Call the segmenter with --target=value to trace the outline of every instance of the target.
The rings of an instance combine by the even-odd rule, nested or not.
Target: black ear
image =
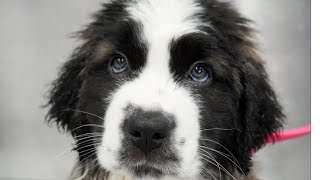
[[[86,55],[83,52],[83,47],[75,50],[69,61],[66,62],[61,69],[59,76],[54,82],[51,90],[49,96],[49,100],[47,106],[50,108],[46,117],[49,122],[56,122],[62,129],[70,131],[75,128],[77,124],[75,120],[75,115],[73,109],[76,109],[78,102],[79,96],[79,92],[83,83],[85,74]]]
[[[76,49],[70,59],[65,63],[61,69],[59,76],[55,81],[49,94],[49,100],[46,106],[50,108],[46,117],[49,122],[55,122],[63,129],[71,131],[73,135],[74,133],[72,130],[82,124],[85,120],[76,111],[79,104],[79,97],[82,85],[83,85],[87,75],[87,71],[86,66],[88,62],[94,58],[95,48],[103,39],[106,39],[108,33],[114,26],[118,16],[122,11],[118,10],[122,8],[123,4],[114,2],[116,3],[109,3],[105,4],[103,9],[93,16],[94,21],[87,26],[82,30],[74,34],[76,39],[80,39],[83,43],[80,47]]]
[[[281,106],[279,104],[276,96],[268,81],[267,73],[266,72],[261,61],[257,60],[249,59],[250,60],[242,65],[242,76],[241,80],[244,90],[240,99],[239,110],[240,115],[238,121],[240,124],[242,130],[241,135],[236,138],[238,149],[236,147],[238,156],[241,160],[243,169],[248,170],[251,165],[250,161],[251,159],[252,153],[264,146],[266,142],[267,136],[276,131],[280,130],[282,127],[284,115],[283,115]]]

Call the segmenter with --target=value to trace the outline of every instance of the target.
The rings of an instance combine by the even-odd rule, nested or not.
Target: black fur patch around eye
[[[175,76],[181,75],[185,72],[189,70],[190,66],[194,63],[198,61],[205,61],[207,57],[209,57],[211,53],[216,47],[215,48],[216,41],[213,37],[206,35],[203,33],[191,33],[182,36],[172,41],[170,47],[170,52],[171,58],[170,63],[170,67],[171,73],[172,71]]]
[[[209,31],[205,33],[194,33],[186,34],[177,39],[172,41],[170,47],[170,53],[171,57],[170,62],[170,70],[176,80],[179,81],[186,79],[191,79],[188,77],[190,71],[193,66],[197,63],[205,64],[208,68],[210,75],[216,81],[224,81],[226,84],[228,81],[232,81],[232,69],[230,69],[230,64],[232,64],[232,54],[229,54],[221,45],[221,40],[218,34]]]
[[[147,48],[146,43],[143,42],[140,37],[140,25],[132,20],[133,21],[125,21],[118,23],[113,24],[113,26],[118,26],[117,29],[107,30],[102,31],[107,34],[102,37],[97,48],[101,51],[96,53],[100,54],[96,56],[99,59],[94,59],[92,62],[101,68],[103,68],[102,64],[108,64],[111,58],[112,57],[117,54],[123,54],[126,58],[130,66],[130,70],[135,71],[139,70],[145,65],[146,61]],[[107,45],[109,47],[103,47]]]

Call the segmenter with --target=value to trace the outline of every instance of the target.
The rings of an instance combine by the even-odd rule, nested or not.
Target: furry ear
[[[61,70],[58,78],[54,82],[51,90],[49,96],[49,101],[46,106],[50,108],[46,117],[47,121],[55,121],[62,129],[70,131],[75,128],[77,124],[74,120],[75,116],[73,109],[76,109],[78,102],[79,96],[79,92],[82,85],[85,74],[85,70],[86,58],[85,54],[83,52],[83,48],[77,48],[74,52],[70,60],[65,63]]]
[[[239,106],[240,115],[238,121],[240,124],[242,131],[241,135],[236,137],[237,146],[237,153],[244,170],[248,170],[251,165],[250,161],[252,153],[264,146],[268,135],[282,128],[283,120],[284,116],[282,112],[282,109],[278,102],[275,94],[268,81],[268,78],[264,68],[260,61],[249,59],[250,60],[242,65],[242,79],[243,91]]]
[[[82,30],[75,33],[73,37],[82,40],[83,44],[73,52],[73,54],[70,58],[70,60],[65,63],[60,72],[59,77],[55,80],[49,93],[49,101],[45,107],[49,107],[50,108],[46,117],[49,122],[56,122],[58,126],[65,130],[72,131],[73,136],[76,133],[72,130],[82,124],[84,120],[79,117],[79,113],[76,112],[81,88],[87,75],[87,71],[86,66],[89,61],[94,58],[95,48],[106,35],[106,33],[109,27],[113,27],[114,21],[110,20],[106,14],[110,14],[114,8],[116,13],[122,5],[121,3],[114,3],[110,4],[104,4],[104,9],[98,12],[94,17],[95,20]],[[110,26],[103,23],[110,22]]]

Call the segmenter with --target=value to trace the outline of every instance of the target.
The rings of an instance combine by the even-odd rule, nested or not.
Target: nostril
[[[161,140],[165,138],[166,136],[163,134],[159,133],[155,133],[152,135],[152,139],[157,140]]]
[[[138,131],[133,131],[129,133],[130,135],[136,138],[140,138],[141,137],[141,133]]]
[[[131,115],[126,119],[123,124],[123,129],[125,133],[125,138],[129,141],[130,145],[134,145],[135,147],[139,149],[146,154],[149,153],[155,149],[160,148],[165,142],[170,140],[170,137],[172,130],[175,126],[173,122],[173,117],[162,112],[154,111],[146,112],[141,110],[137,110]]]

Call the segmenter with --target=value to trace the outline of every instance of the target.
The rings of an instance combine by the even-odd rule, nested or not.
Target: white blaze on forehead
[[[176,38],[184,34],[195,32],[199,32],[199,26],[204,24],[197,18],[197,14],[200,14],[202,9],[194,0],[139,0],[127,8],[131,18],[138,22],[142,24],[142,28],[141,37],[143,41],[147,43],[148,49],[147,66],[154,71],[153,67],[158,71],[162,73],[169,73],[169,62],[170,58],[169,47],[171,41]]]
[[[200,14],[202,12],[202,8],[197,3],[192,0],[139,0],[127,8],[131,18],[143,24],[143,32],[144,38],[150,42],[157,39],[166,40],[170,40],[175,36],[184,34],[190,32],[199,31],[198,28],[199,25],[205,25],[197,19],[197,14]]]
[[[200,163],[197,156],[198,147],[198,143],[200,135],[200,124],[199,105],[187,88],[178,86],[174,81],[170,71],[170,45],[171,41],[185,34],[193,32],[200,32],[199,26],[205,25],[195,16],[202,11],[200,6],[192,0],[139,0],[127,6],[128,16],[142,25],[140,36],[143,42],[145,42],[148,50],[147,55],[146,64],[138,78],[126,83],[116,90],[110,99],[110,103],[107,109],[105,119],[105,131],[101,147],[99,151],[99,159],[101,164],[106,168],[113,168],[117,166],[116,156],[121,146],[121,140],[123,137],[120,126],[124,119],[125,115],[124,109],[129,105],[135,105],[143,109],[162,110],[175,116],[176,127],[174,137],[177,140],[175,145],[181,159],[181,166],[180,173],[184,176],[192,176],[199,173]],[[178,143],[182,138],[186,140],[184,145],[180,147]]]

